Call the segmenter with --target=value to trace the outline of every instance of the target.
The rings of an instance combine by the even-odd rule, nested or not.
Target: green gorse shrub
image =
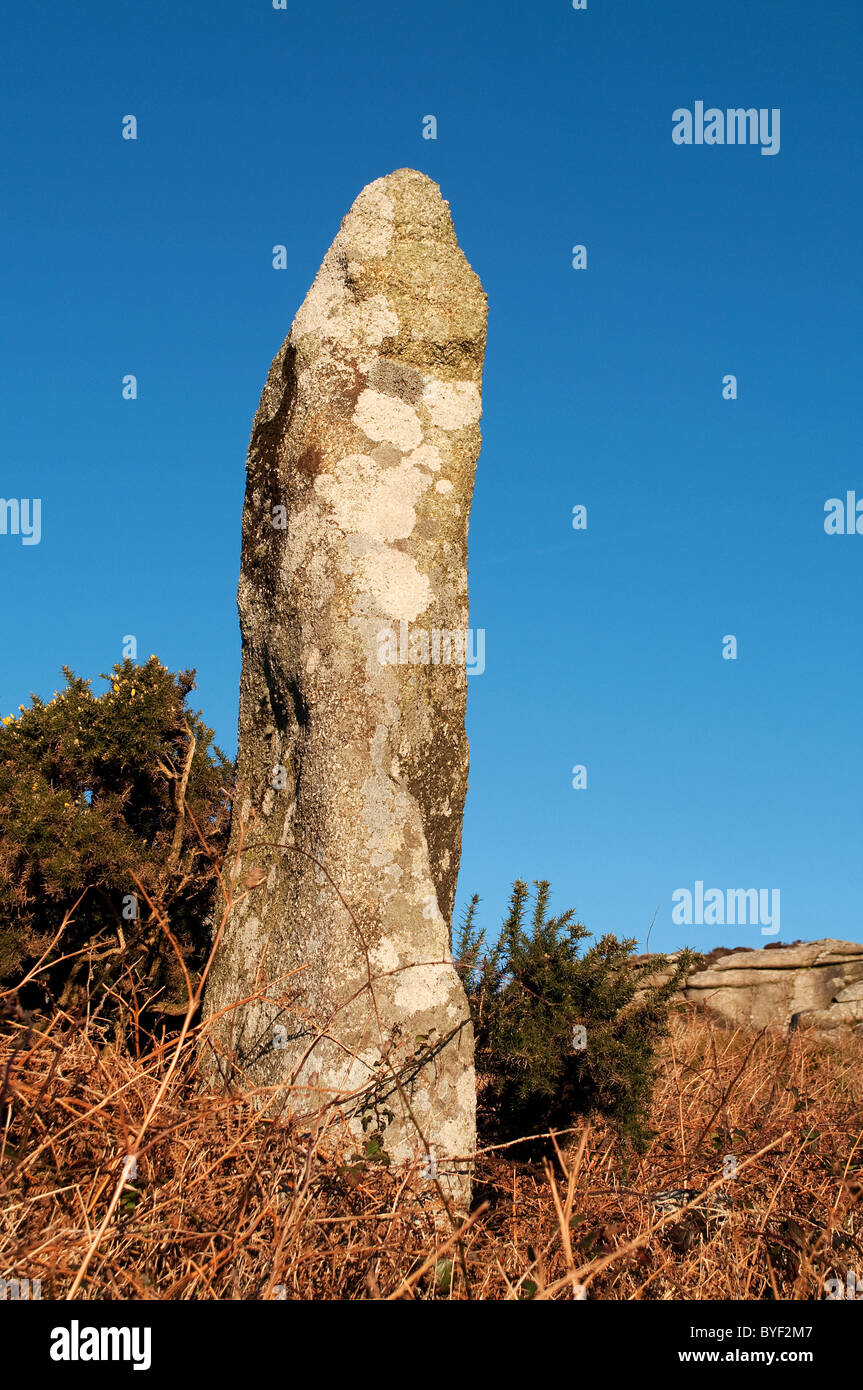
[[[611,1120],[637,1151],[644,1151],[653,1136],[648,1123],[656,1045],[666,1029],[670,1000],[698,958],[690,951],[682,951],[672,966],[662,954],[638,964],[631,959],[637,941],[606,934],[585,950],[581,946],[591,935],[572,910],[549,916],[550,883],[535,881],[532,892],[520,879],[514,884],[509,909],[498,944],[485,952],[485,934],[476,924],[478,897],[469,904],[454,943],[454,957],[468,996],[475,1032],[477,1069],[480,1079],[480,1121],[495,1138],[506,1139],[568,1128],[581,1116],[598,1113]],[[665,982],[651,983],[651,978],[667,968],[671,973]]]
[[[67,685],[47,703],[36,697],[0,722],[0,982],[16,985],[45,951],[49,952],[29,994],[72,1003],[78,988],[100,985],[104,1009],[121,1000],[169,1013],[182,1006],[187,994],[178,955],[194,971],[207,945],[207,919],[215,882],[214,868],[225,848],[233,767],[213,742],[213,733],[186,703],[194,684],[194,670],[172,674],[153,656],[141,667],[127,659],[115,666],[102,695],[93,693],[90,682],[63,668]],[[67,927],[53,946],[52,941],[68,913]]]

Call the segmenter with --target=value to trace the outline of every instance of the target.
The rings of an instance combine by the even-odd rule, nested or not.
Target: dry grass
[[[196,1031],[159,1043],[138,1033],[121,1048],[99,1021],[59,1011],[37,1031],[11,1006],[0,1039],[0,1277],[41,1278],[43,1298],[138,1299],[522,1299],[814,1299],[824,1297],[824,1279],[863,1271],[863,1041],[725,1031],[681,1010],[659,1060],[653,1119],[658,1138],[642,1160],[626,1154],[611,1130],[599,1123],[563,1137],[546,1162],[519,1160],[517,1147],[482,1152],[477,1156],[474,1214],[458,1234],[442,1229],[434,1189],[376,1163],[351,1161],[351,1145],[330,1124],[313,1137],[255,1107],[261,1096],[203,1091],[196,1069]],[[124,1156],[137,1143],[137,1176],[123,1175]],[[663,1205],[656,1194],[686,1189]],[[730,1153],[737,1159],[737,1178],[728,1177]]]

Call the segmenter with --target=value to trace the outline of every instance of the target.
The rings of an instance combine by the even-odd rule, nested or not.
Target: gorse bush
[[[194,671],[172,674],[153,656],[141,667],[127,659],[114,667],[104,694],[94,694],[89,683],[65,667],[66,686],[46,704],[36,696],[0,723],[0,981],[12,986],[49,950],[36,981],[44,996],[71,1003],[79,989],[99,987],[100,1006],[109,1011],[121,1000],[170,1012],[187,997],[177,951],[194,971],[206,946],[207,918],[214,885],[213,863],[220,860],[226,842],[232,765],[212,742],[213,733],[185,703],[194,685]],[[69,919],[61,937],[51,945],[66,914]]]
[[[468,907],[453,947],[457,966],[468,995],[476,1038],[476,1063],[480,1081],[480,1119],[494,1136],[505,1139],[570,1127],[577,1117],[597,1112],[610,1119],[637,1150],[642,1151],[651,1139],[647,1118],[652,1092],[655,1048],[667,1025],[669,1002],[697,958],[689,951],[680,953],[666,982],[650,984],[650,978],[670,965],[663,955],[638,964],[631,960],[636,941],[605,935],[581,953],[582,944],[590,934],[571,909],[556,917],[548,915],[549,883],[536,882],[532,896],[526,884],[517,880],[498,944],[484,954],[485,934],[476,926],[477,897]]]
[[[31,1007],[84,1005],[121,1026],[132,1014],[182,1014],[187,1005],[186,970],[194,983],[210,949],[210,918],[229,829],[232,765],[213,743],[213,733],[187,704],[195,672],[172,674],[153,656],[141,667],[127,659],[115,666],[101,695],[65,667],[66,686],[47,703],[36,697],[0,722],[0,986],[14,989],[39,962],[21,997]],[[589,933],[571,911],[549,916],[549,884],[518,881],[498,943],[488,951],[476,922],[477,898],[467,910],[455,943],[456,963],[469,997],[476,1038],[480,1123],[497,1137],[509,1138],[569,1127],[578,1117],[596,1112],[613,1121],[637,1149],[646,1146],[655,1048],[666,1027],[669,1000],[696,958],[683,952],[666,982],[650,983],[666,958],[632,963],[633,941],[606,936],[582,950]]]

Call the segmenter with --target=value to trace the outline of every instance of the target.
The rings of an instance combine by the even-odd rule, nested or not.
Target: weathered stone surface
[[[760,950],[718,949],[707,958],[707,968],[689,973],[685,988],[674,997],[681,1001],[688,1001],[736,1026],[783,1028],[800,1026],[825,1030],[848,1028],[863,1032],[863,945],[832,939],[783,945],[773,944]],[[674,969],[670,966],[648,978],[644,986],[660,984],[670,979]],[[634,959],[642,963],[652,958],[643,956]],[[643,998],[644,988],[635,998]],[[667,958],[673,962],[677,953]]]
[[[852,1026],[863,1019],[863,1001],[856,991],[863,980],[863,945],[832,939],[730,953],[711,962],[709,969],[690,974],[683,997],[736,1024],[755,1027],[813,1026],[822,1027]]]
[[[394,1160],[408,1161],[432,1148],[441,1175],[449,1175],[448,1157],[470,1154],[475,1146],[473,1044],[466,1000],[450,957],[450,930],[469,762],[465,732],[466,672],[457,655],[468,623],[467,529],[480,437],[480,389],[486,318],[485,294],[457,243],[447,203],[434,183],[418,171],[400,170],[365,187],[351,208],[271,368],[253,426],[248,461],[239,603],[243,642],[236,807],[228,863],[242,850],[239,874],[261,878],[231,913],[213,969],[206,1007],[213,1014],[259,991],[264,997],[235,1010],[212,1034],[247,1079],[285,1091],[294,1112],[310,1115],[338,1096],[358,1135],[360,1112],[384,1126],[384,1145]],[[447,1182],[459,1203],[467,1196],[466,1164]],[[289,990],[299,991],[294,1005],[278,1003]]]

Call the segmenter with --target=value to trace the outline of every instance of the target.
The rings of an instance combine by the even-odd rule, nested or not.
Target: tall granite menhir
[[[227,868],[240,851],[238,901],[225,927],[207,996],[207,1014],[227,1010],[211,1029],[225,1075],[271,1088],[295,1117],[347,1116],[356,1135],[379,1132],[393,1161],[435,1171],[423,1156],[429,1152],[458,1203],[467,1197],[469,1164],[447,1162],[471,1154],[475,1144],[473,1038],[466,999],[451,958],[450,935],[468,771],[464,635],[468,626],[467,535],[479,435],[487,300],[458,244],[449,211],[436,183],[406,168],[367,185],[354,202],[270,370],[254,422],[248,458],[239,601],[243,647],[239,725],[238,790]]]

